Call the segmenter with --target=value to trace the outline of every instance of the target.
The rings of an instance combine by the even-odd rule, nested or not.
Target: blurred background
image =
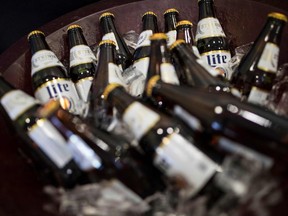
[[[1,28],[0,41],[0,54],[8,48],[14,43],[22,37],[27,35],[31,31],[38,28],[60,16],[82,7],[88,5],[97,1],[110,1],[108,0],[51,0],[31,0],[25,1],[13,0],[8,1],[2,1],[0,9],[0,24]],[[269,4],[278,7],[282,9],[288,10],[288,0],[254,0],[265,4]]]

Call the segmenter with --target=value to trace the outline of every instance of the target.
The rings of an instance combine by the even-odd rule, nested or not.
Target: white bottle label
[[[79,80],[75,83],[76,90],[77,88],[77,92],[80,98],[85,102],[90,102],[88,101],[89,97],[88,99],[90,92],[90,90],[92,85],[93,77],[86,77],[88,78],[84,78]]]
[[[259,60],[257,67],[262,70],[268,72],[276,73],[278,68],[278,61],[280,48],[275,44],[271,43],[267,42],[269,43],[266,43],[265,47]]]
[[[125,87],[126,86],[122,76],[122,72],[119,67],[115,64],[110,62],[109,64],[108,62],[108,77],[109,81],[107,82],[112,83],[117,83]]]
[[[216,70],[218,74],[227,78],[228,78],[231,76],[228,64],[231,58],[231,53],[228,51],[221,50],[217,51],[212,51],[204,53],[201,54],[201,59]]]
[[[153,31],[151,30],[146,30],[142,32],[141,32],[138,39],[136,47],[136,49],[140,47],[146,46],[150,46],[151,43],[150,38],[150,37],[153,33]]]
[[[258,88],[254,86],[253,86],[250,92],[249,96],[247,100],[248,102],[261,105],[265,105],[268,99],[269,93],[269,91],[266,91]]]
[[[160,72],[161,80],[166,83],[169,83],[175,85],[179,85],[179,80],[174,67],[171,63],[162,63],[160,66]]]
[[[90,148],[85,142],[82,138],[74,134],[75,135],[70,136],[67,145],[71,152],[75,161],[80,168],[82,170],[86,170],[86,171],[94,169],[98,169],[102,166],[102,162],[100,157],[95,153],[95,151]]]
[[[163,139],[162,143],[156,150],[156,155],[154,161],[155,166],[156,166],[166,173],[167,176],[172,177],[179,177],[185,181],[188,185],[184,192],[185,196],[189,197],[198,192],[209,180],[216,172],[217,166],[213,161],[204,154],[191,143],[183,137],[176,133],[174,133]]]
[[[111,40],[115,42],[116,44],[116,50],[119,50],[119,47],[115,36],[113,32],[112,32],[105,34],[102,38],[102,40]]]
[[[89,46],[85,45],[79,45],[72,47],[70,50],[70,67],[73,67],[82,64],[87,63],[91,63],[96,61],[96,58]]]
[[[176,30],[172,30],[166,33],[168,39],[167,40],[167,46],[170,47],[176,40],[177,35],[177,31]]]
[[[142,58],[138,60],[133,63],[133,67],[135,67],[138,71],[142,71],[141,72],[145,78],[146,80],[149,64],[149,57],[144,57],[146,58]]]
[[[67,145],[66,141],[54,126],[47,120],[42,119],[37,121],[36,125],[34,125],[30,131],[28,131],[29,136],[50,159],[56,164],[58,168],[62,168],[72,159],[72,155]]]
[[[12,120],[14,120],[16,119],[27,110],[31,107],[38,103],[35,98],[34,98],[20,90],[12,90],[4,95],[1,99],[1,103],[7,113]]]
[[[202,19],[198,22],[197,27],[196,35],[195,40],[197,41],[200,39],[211,37],[226,37],[221,25],[218,19],[216,18],[210,17]]]
[[[62,108],[68,110],[73,113],[77,114],[81,111],[79,111],[80,107],[82,104],[76,90],[74,83],[67,79],[63,79],[59,78],[61,79],[57,79],[46,82],[35,91],[35,97],[43,104],[44,104],[49,101],[49,100],[54,99],[54,100],[59,99]]]
[[[134,136],[137,140],[140,140],[145,133],[149,131],[160,119],[160,117],[157,113],[138,102],[133,102],[126,110],[123,116],[123,120],[129,127]]]
[[[43,69],[56,66],[60,66],[61,67],[66,71],[65,67],[64,66],[59,60],[55,54],[55,53],[49,50],[41,50],[35,53],[34,53],[31,59],[31,74],[32,76],[37,72]]]

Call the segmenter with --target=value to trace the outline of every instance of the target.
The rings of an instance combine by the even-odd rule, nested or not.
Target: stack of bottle
[[[69,69],[65,68],[46,42],[44,33],[38,30],[31,32],[28,36],[31,52],[31,76],[35,98],[16,88],[0,77],[0,93],[2,110],[25,143],[35,161],[40,161],[53,173],[52,177],[60,187],[72,188],[78,185],[100,182],[106,180],[120,182],[126,190],[143,199],[156,193],[171,190],[184,200],[196,200],[200,197],[205,197],[205,207],[207,212],[214,208],[225,197],[233,195],[233,199],[240,199],[249,186],[226,177],[228,168],[222,164],[236,157],[259,164],[261,171],[279,177],[287,175],[288,146],[288,120],[270,110],[288,101],[287,73],[277,76],[280,38],[287,17],[279,13],[270,13],[264,26],[249,51],[242,59],[238,67],[231,69],[229,65],[231,54],[227,38],[219,21],[215,15],[213,0],[198,0],[199,10],[199,20],[195,37],[192,23],[188,20],[179,20],[184,15],[175,9],[164,11],[165,29],[162,34],[158,27],[157,15],[149,10],[142,16],[142,29],[134,53],[130,52],[125,42],[117,30],[112,12],[103,13],[99,19],[102,36],[98,61],[86,42],[81,25],[70,25],[67,30],[70,58]],[[125,127],[120,134],[110,129],[116,125]],[[269,96],[270,91],[278,93]],[[249,175],[242,170],[242,175]]]

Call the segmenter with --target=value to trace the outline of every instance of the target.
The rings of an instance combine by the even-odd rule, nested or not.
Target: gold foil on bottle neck
[[[123,86],[117,83],[110,83],[104,90],[102,95],[104,100],[107,100],[109,95],[114,89],[118,87],[122,87]]]
[[[27,39],[28,41],[30,37],[37,34],[42,34],[44,37],[45,35],[42,31],[38,30],[33,30],[35,31],[32,31],[28,34]]]
[[[172,50],[179,45],[184,43],[186,42],[182,39],[179,39],[175,41],[169,48],[171,50]]]
[[[150,36],[150,40],[163,40],[161,39],[167,40],[167,35],[164,33],[156,33]]]
[[[146,88],[146,93],[148,97],[152,96],[152,92],[154,87],[159,80],[160,80],[160,76],[158,75],[154,75],[156,76],[151,77],[148,82]]]
[[[155,12],[149,11],[145,13],[144,13],[142,17],[142,18],[147,15],[152,15],[156,17],[158,16],[154,13]]]
[[[115,15],[109,12],[104,12],[106,13],[101,14],[99,18],[99,20],[100,20],[105,17],[108,16],[116,17],[114,16]]]
[[[179,11],[174,8],[172,8],[167,10],[166,10],[163,15],[165,15],[169,13],[178,13],[179,15]]]
[[[67,31],[72,30],[70,29],[78,28],[82,29],[83,28],[79,25],[75,24],[68,26]]]
[[[179,21],[176,25],[176,28],[180,26],[186,25],[193,26],[193,23],[187,20],[183,20]]]
[[[273,13],[269,13],[268,16],[268,17],[272,17],[286,22],[288,21],[287,16],[281,13],[275,12],[271,12]]]
[[[99,46],[106,44],[110,44],[116,46],[116,43],[112,40],[102,40],[101,42],[100,40]]]

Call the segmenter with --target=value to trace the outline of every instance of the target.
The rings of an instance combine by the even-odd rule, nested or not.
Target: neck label
[[[205,18],[199,21],[197,25],[197,29],[195,39],[197,41],[204,38],[215,37],[226,37],[226,36],[218,19],[213,17],[208,17],[210,18]]]
[[[253,86],[251,90],[248,98],[247,101],[251,103],[262,105],[266,105],[268,99],[269,93],[269,91],[266,91],[261,89],[254,86]]]
[[[58,66],[62,67],[66,72],[66,70],[64,66],[59,60],[55,54],[55,53],[49,50],[41,50],[33,54],[33,55],[31,59],[31,75],[33,76],[35,73],[40,71],[46,68]]]
[[[260,70],[262,70],[266,72],[276,73],[278,68],[278,61],[280,48],[275,44],[271,43],[267,42],[269,43],[266,43],[265,47],[262,53],[257,66]]]
[[[85,45],[79,45],[72,47],[70,50],[70,67],[72,67],[86,63],[91,63],[96,61],[96,58],[89,46]]]
[[[166,83],[169,83],[175,85],[179,85],[179,80],[174,67],[171,63],[162,63],[160,66],[161,80]]]
[[[111,40],[115,42],[116,46],[116,50],[119,50],[119,47],[115,36],[113,32],[112,32],[105,34],[102,38],[102,40]]]
[[[150,46],[151,43],[149,37],[150,39],[150,37],[153,33],[153,31],[151,30],[144,30],[146,31],[142,31],[139,36],[136,47],[136,49],[140,47],[146,46]]]
[[[4,95],[1,100],[1,103],[7,113],[12,120],[15,120],[27,110],[33,106],[37,104],[37,103],[36,99],[27,94],[20,90],[12,90]]]
[[[166,33],[168,39],[167,40],[167,45],[168,47],[172,45],[176,40],[177,35],[177,31],[176,30],[172,30]]]

